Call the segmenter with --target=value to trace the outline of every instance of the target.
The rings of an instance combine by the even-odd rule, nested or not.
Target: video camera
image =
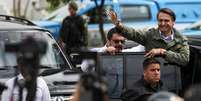
[[[14,86],[18,85],[20,89],[19,90],[19,101],[22,101],[22,90],[24,87],[27,88],[28,93],[26,99],[26,101],[34,101],[36,94],[37,81],[38,71],[40,67],[40,60],[41,56],[45,54],[46,52],[47,47],[47,43],[45,41],[41,40],[37,40],[31,37],[27,37],[27,38],[23,40],[19,43],[15,43],[7,44],[5,46],[5,51],[7,52],[11,52],[16,53],[17,60],[18,66],[19,71],[20,69],[21,74],[24,74],[25,81],[24,83],[20,83],[16,77],[15,83]],[[17,75],[15,76],[17,77]]]

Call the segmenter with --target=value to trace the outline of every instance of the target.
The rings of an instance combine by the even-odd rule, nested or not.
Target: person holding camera
[[[46,83],[43,79],[42,77],[38,77],[38,71],[40,67],[39,64],[41,55],[43,55],[46,49],[39,49],[41,48],[45,48],[43,47],[38,46],[44,43],[39,43],[35,40],[32,38],[30,37],[24,40],[19,44],[15,46],[17,47],[15,50],[17,58],[17,67],[18,71],[16,71],[16,74],[19,70],[19,74],[14,77],[10,79],[5,83],[7,87],[7,89],[3,91],[1,98],[1,101],[50,101],[50,95],[48,87]]]
[[[152,28],[148,30],[144,31],[145,30],[137,30],[133,28],[128,27],[123,25],[120,20],[119,21],[115,12],[111,10],[108,15],[111,19],[111,21],[115,24],[117,28],[123,32],[123,36],[130,40],[132,40],[144,46],[145,46],[145,50],[146,52],[145,57],[149,57],[160,56],[170,63],[177,64],[182,66],[186,66],[188,64],[189,60],[189,54],[190,56],[188,41],[187,43],[187,38],[184,36],[178,31],[173,27],[175,23],[176,17],[175,13],[170,9],[168,8],[161,8],[157,14],[158,27],[156,28]]]

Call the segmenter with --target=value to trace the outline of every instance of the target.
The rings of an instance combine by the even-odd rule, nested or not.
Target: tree
[[[26,18],[26,17],[28,6],[30,2],[30,0],[26,0],[26,3],[23,14],[21,11],[22,11],[22,4],[21,6],[22,1],[20,0],[13,0],[13,12],[14,16],[19,17]]]
[[[66,3],[72,0],[48,0],[46,1],[50,4],[50,8],[48,9],[52,10],[56,9],[61,3],[67,4]]]
[[[105,0],[101,0],[100,2],[100,6],[98,3],[98,0],[94,0],[95,3],[97,8],[98,8],[98,12],[99,16],[98,15],[99,19],[98,17],[99,21],[99,31],[101,35],[102,41],[105,45],[106,43],[106,37],[103,26],[103,15],[102,17],[103,13],[103,8]]]

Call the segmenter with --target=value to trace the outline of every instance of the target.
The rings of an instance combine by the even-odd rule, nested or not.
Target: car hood
[[[77,82],[79,79],[80,73],[74,72],[70,70],[64,70],[66,71],[62,71],[58,73],[52,75],[46,76],[43,77],[47,84],[49,88],[51,95],[55,96],[58,95],[70,95],[75,91],[75,87]]]

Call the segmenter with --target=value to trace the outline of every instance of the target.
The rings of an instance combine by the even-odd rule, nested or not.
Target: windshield
[[[150,18],[150,11],[148,7],[149,6],[143,5],[121,5],[122,7],[121,11],[122,19],[123,22],[138,21],[150,20],[151,16]]]
[[[45,55],[42,57],[40,62],[41,68],[46,69],[62,69],[66,66],[68,66],[64,57],[61,52],[57,45],[55,40],[50,37],[47,32],[33,30],[31,31],[0,31],[0,72],[1,76],[0,78],[6,76],[6,77],[14,75],[13,68],[17,66],[16,58],[16,54],[11,52],[6,52],[5,49],[5,44],[9,44],[20,43],[21,41],[29,36],[32,36],[34,39],[39,40],[44,40],[48,43],[48,47]],[[66,67],[68,68],[70,67]]]

